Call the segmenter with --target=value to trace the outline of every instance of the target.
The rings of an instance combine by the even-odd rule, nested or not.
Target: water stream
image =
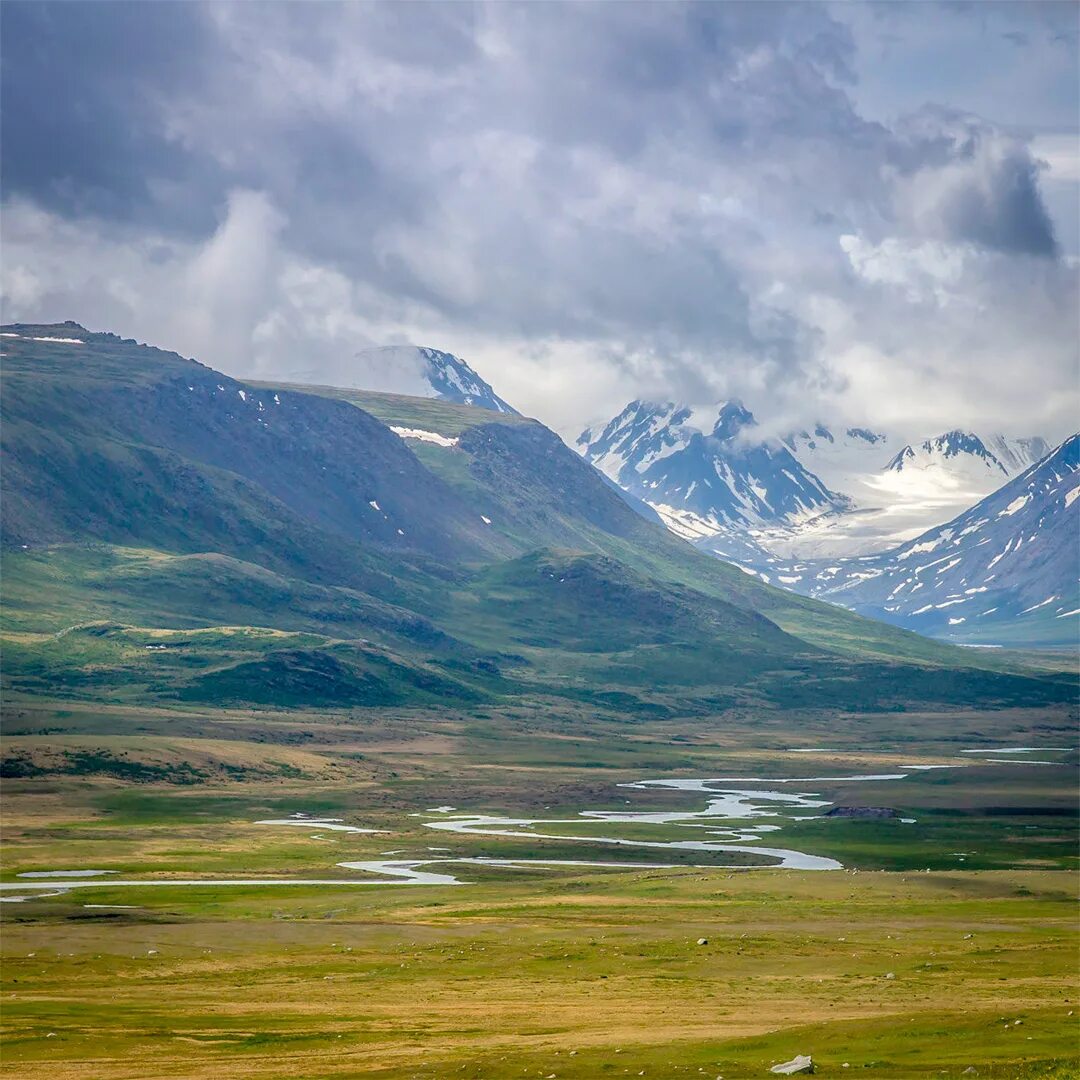
[[[573,842],[683,852],[736,853],[761,859],[738,869],[781,868],[807,870],[842,870],[842,863],[829,857],[761,844],[766,835],[782,828],[766,819],[800,820],[813,817],[832,802],[814,791],[794,791],[786,786],[904,780],[908,771],[865,774],[779,778],[737,777],[646,779],[620,785],[629,790],[667,789],[707,796],[704,808],[652,811],[614,810],[581,810],[576,817],[544,818],[511,817],[461,812],[450,806],[433,807],[414,818],[439,813],[439,819],[422,821],[425,828],[459,835],[509,837],[540,841]],[[459,885],[466,883],[447,869],[426,869],[438,865],[522,868],[567,866],[635,869],[673,868],[670,863],[635,863],[563,859],[470,857],[439,854],[420,858],[343,861],[336,866],[374,876],[361,878],[229,878],[129,879],[103,876],[117,873],[109,870],[50,870],[21,873],[19,882],[2,882],[0,888],[2,901],[19,902],[76,889],[148,886],[183,887]],[[591,823],[649,825],[704,830],[708,836],[689,839],[644,840],[615,835],[592,835],[552,830],[537,831],[536,826],[561,827]],[[297,827],[351,834],[386,832],[344,824],[340,818],[316,817],[298,813],[288,818],[263,819],[252,824],[267,827]],[[906,771],[960,767],[964,765],[911,765],[899,766]],[[1008,752],[1025,753],[1034,748],[1009,747]],[[963,753],[996,753],[1001,751],[968,750]],[[786,790],[758,785],[783,785]],[[46,879],[39,884],[27,878]],[[47,893],[27,891],[49,889]]]

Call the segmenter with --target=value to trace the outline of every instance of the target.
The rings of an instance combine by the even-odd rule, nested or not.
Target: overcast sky
[[[737,395],[775,430],[820,419],[926,434],[954,427],[1061,436],[1076,426],[1080,153],[1078,149],[1078,6],[1074,4],[467,3],[314,4],[72,3],[8,0],[0,7],[2,62],[3,319],[78,322],[177,350],[235,375],[348,382],[356,352],[372,344],[414,342],[461,354],[509,401],[569,436],[641,395],[703,404]]]

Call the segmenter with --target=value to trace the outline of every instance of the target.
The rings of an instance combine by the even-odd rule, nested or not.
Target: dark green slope
[[[347,581],[375,562],[424,557],[442,562],[497,553],[498,545],[480,520],[379,421],[346,403],[298,393],[258,393],[195,362],[105,335],[78,332],[85,345],[41,343],[24,336],[4,339],[2,411],[6,468],[3,531],[5,543],[34,545],[92,538],[117,543],[145,542],[172,550],[219,550],[305,571],[306,575]],[[13,327],[6,332],[55,336],[53,327]]]
[[[788,658],[796,650],[816,651],[795,640],[762,616],[687,587],[647,578],[609,556],[546,549],[494,566],[477,575],[472,585],[482,624],[471,631],[472,638],[487,634],[492,644],[498,641],[583,652],[622,652],[638,646],[723,641],[728,649],[748,657]]]
[[[830,651],[887,660],[903,659],[950,666],[1000,666],[1000,658],[971,653],[772,587],[717,559],[702,560],[694,549],[637,512],[558,438],[543,426],[520,417],[505,417],[493,422],[489,411],[451,403],[359,390],[311,386],[310,392],[349,402],[394,426],[430,431],[459,440],[452,449],[410,440],[409,445],[426,466],[454,486],[465,503],[492,520],[492,529],[502,532],[518,552],[556,546],[607,554],[656,579],[693,588],[713,598],[765,616],[791,634]]]
[[[945,646],[767,586],[691,548],[636,512],[555,435],[534,421],[438,402],[344,390],[243,384],[179,356],[69,325],[6,328],[3,340],[3,531],[7,684],[15,690],[290,705],[431,703],[551,694],[645,708],[715,708],[752,703],[892,708],[909,701],[1031,703],[1069,697],[1069,682],[982,670],[1003,661]],[[151,627],[176,631],[221,627],[262,627],[267,633],[177,639],[161,650],[130,637]],[[454,445],[398,438],[388,425],[440,433]],[[68,336],[83,344],[32,340]],[[311,635],[299,642],[274,633]]]
[[[432,654],[466,648],[416,612],[347,587],[323,585],[279,574],[255,564],[216,553],[173,555],[158,551],[97,545],[71,545],[4,553],[4,625],[8,630],[56,634],[73,625],[102,622],[152,626],[181,630],[213,625],[262,627],[348,639],[365,638],[402,647],[414,646]]]
[[[489,410],[437,400],[321,386],[305,387],[292,385],[288,388],[346,401],[395,427],[427,431],[458,440],[452,449],[410,439],[409,446],[428,468],[456,487],[469,504],[489,518],[495,510],[494,530],[507,534],[518,550],[529,550],[541,543],[603,550],[608,537],[625,536],[640,541],[657,530],[642,529],[642,518],[652,525],[660,524],[657,515],[645,504],[608,482],[602,474],[586,467],[554,433],[534,420],[506,413],[493,420]],[[259,388],[274,392],[274,383],[258,383]]]

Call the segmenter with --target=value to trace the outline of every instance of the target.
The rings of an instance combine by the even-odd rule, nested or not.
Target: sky
[[[737,396],[776,434],[820,420],[926,436],[954,428],[1063,437],[1077,426],[1080,193],[1078,17],[1074,3],[272,3],[61,3],[9,0],[0,6],[0,304],[4,321],[74,321],[181,352],[235,376],[352,383],[358,352],[375,344],[419,343],[461,355],[511,403],[569,437],[635,399],[678,400],[700,409]]]

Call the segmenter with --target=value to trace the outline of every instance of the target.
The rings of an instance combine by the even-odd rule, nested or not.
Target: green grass
[[[13,338],[3,394],[5,456],[4,513],[6,627],[41,634],[100,620],[143,629],[250,626],[320,634],[332,641],[372,640],[392,651],[398,668],[413,670],[414,704],[427,703],[424,672],[441,663],[448,689],[462,681],[480,695],[555,695],[649,719],[683,711],[699,714],[737,707],[906,708],[910,702],[1007,704],[1061,701],[1075,696],[1075,677],[1033,670],[1012,659],[944,646],[766,586],[690,547],[637,515],[552,433],[533,421],[442,402],[320,387],[254,393],[188,360],[104,335],[86,335],[86,346],[54,346]],[[117,653],[97,657],[39,642],[13,642],[18,690],[122,695],[126,680],[151,697],[191,694],[191,681],[141,683]],[[244,659],[214,680],[253,688],[249,704],[400,702],[399,694],[360,694],[351,673],[337,668],[338,691],[313,693],[308,676],[246,668]],[[454,447],[404,446],[375,419],[457,435]],[[333,656],[288,665],[333,668]]]
[[[352,589],[316,584],[217,553],[181,555],[138,548],[65,546],[3,553],[5,684],[15,694],[59,693],[75,700],[184,700],[269,707],[422,706],[436,701],[501,703],[552,697],[639,723],[682,714],[701,716],[742,707],[909,711],[913,700],[1034,704],[1069,698],[1074,675],[1030,672],[890,662],[828,652],[784,631],[732,598],[661,577],[647,576],[608,556],[550,549],[482,568],[460,567],[449,581],[412,579],[391,603]]]
[[[772,1062],[810,1051],[824,1076],[1058,1078],[1076,1075],[1076,753],[1039,767],[962,756],[960,750],[1005,745],[1076,746],[1075,670],[1028,657],[953,649],[757,583],[639,520],[539,424],[442,403],[318,388],[281,393],[286,439],[205,368],[106,337],[78,352],[18,345],[4,371],[5,503],[33,546],[4,552],[3,880],[24,872],[83,867],[140,877],[202,877],[198,888],[108,886],[1,905],[3,1071],[17,1077],[427,1077],[764,1076]],[[740,870],[760,855],[613,844],[711,838],[698,824],[742,828],[747,821],[598,823],[581,810],[700,811],[705,796],[624,784],[670,776],[827,777],[896,772],[905,779],[871,783],[808,779],[786,787],[841,806],[887,805],[916,824],[777,814],[752,846],[790,848],[841,860],[848,871]],[[222,887],[221,877],[349,878],[337,862],[375,859],[390,850],[402,857],[617,860],[623,869],[456,864],[464,886]],[[518,835],[460,835],[425,827],[439,804],[511,819],[555,819]],[[459,447],[404,450],[376,422],[321,397],[341,398],[389,422],[461,436]],[[339,817],[374,834],[254,824],[300,812]],[[412,548],[370,502],[395,496],[408,529],[437,528]],[[911,764],[964,763],[965,769],[918,772]],[[72,499],[41,496],[43,475]],[[821,756],[788,753],[806,745],[836,748]],[[368,491],[391,468],[397,487]]]
[[[1080,1065],[1075,1052],[1075,767],[1004,766],[983,762],[882,783],[808,782],[790,787],[839,802],[894,806],[919,822],[767,819],[782,828],[758,842],[832,855],[861,872],[738,871],[740,856],[612,847],[599,834],[658,840],[702,838],[702,831],[670,825],[595,823],[576,816],[579,809],[696,809],[701,795],[618,786],[646,775],[773,776],[899,771],[901,762],[959,761],[958,748],[985,745],[1070,745],[1075,719],[1043,710],[925,715],[901,731],[885,716],[763,715],[735,724],[670,720],[631,731],[619,721],[556,710],[402,711],[145,708],[27,700],[8,712],[8,724],[27,732],[5,740],[24,748],[107,745],[136,759],[190,764],[208,771],[200,785],[155,780],[134,785],[101,775],[50,774],[4,782],[5,881],[24,871],[82,866],[142,876],[348,877],[335,863],[397,851],[399,858],[466,856],[616,860],[628,869],[456,867],[463,887],[101,888],[2,907],[4,1070],[20,1076],[288,1076],[485,1077],[701,1076],[754,1077],[797,1053],[813,1053],[821,1074],[905,1078],[961,1076],[1064,1078]],[[582,837],[579,841],[452,834],[424,828],[423,808],[445,803],[476,812],[558,818],[548,830]],[[369,835],[255,826],[253,821],[302,811],[388,831]],[[306,778],[212,769],[214,754],[222,761],[300,761]],[[792,745],[838,745],[833,755],[790,755]],[[676,870],[632,869],[641,861],[675,862]]]
[[[958,1075],[969,1066],[990,1077],[1066,1076],[1075,1065],[1072,908],[1047,875],[972,875],[969,885],[935,877],[728,874],[686,870],[665,872],[560,872],[485,880],[460,889],[365,890],[100,890],[94,902],[136,903],[136,908],[93,912],[57,899],[26,907],[5,927],[5,1068],[27,1077],[108,1070],[111,1075],[259,1076],[336,1075],[515,1077],[519,1076],[688,1075],[757,1076],[796,1053],[812,1053],[823,1075],[838,1075],[845,1060],[863,1076],[904,1078]]]
[[[455,437],[471,427],[494,422],[513,426],[536,423],[528,418],[493,411],[473,406],[438,400],[365,390],[305,384],[274,383],[256,381],[249,384],[266,390],[285,389],[323,396],[351,403],[390,425],[435,432],[448,437]]]

